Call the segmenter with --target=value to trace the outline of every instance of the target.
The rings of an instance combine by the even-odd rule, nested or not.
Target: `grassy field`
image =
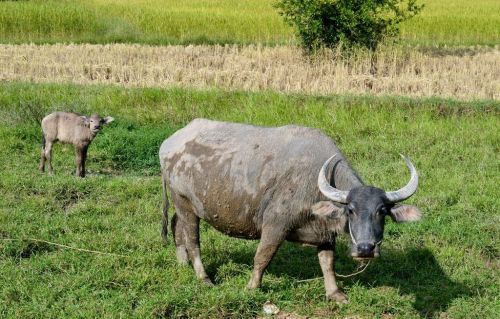
[[[211,317],[251,318],[262,314],[262,304],[268,299],[289,313],[319,317],[384,318],[498,318],[500,313],[499,294],[499,191],[500,103],[493,101],[459,102],[452,100],[339,96],[327,97],[288,96],[271,92],[255,93],[169,89],[130,89],[104,86],[40,85],[16,83],[0,83],[0,317],[38,318],[45,317],[140,317],[168,318]],[[202,224],[202,257],[209,274],[217,284],[211,289],[197,282],[191,268],[176,265],[174,247],[162,245],[160,238],[160,186],[157,152],[161,141],[196,116],[264,125],[298,124],[321,128],[335,140],[367,182],[393,190],[406,182],[407,173],[397,153],[409,154],[422,176],[419,191],[409,202],[418,205],[424,213],[423,222],[399,226],[388,223],[381,257],[362,274],[350,279],[340,280],[340,284],[350,297],[350,304],[340,306],[325,301],[322,280],[298,281],[318,277],[321,273],[314,249],[284,244],[266,272],[261,290],[251,292],[243,289],[249,277],[257,242],[229,238]],[[58,145],[54,151],[56,176],[38,174],[40,139],[39,119],[52,110],[69,110],[115,116],[116,120],[97,137],[89,151],[89,177],[84,179],[74,178],[73,149]],[[12,241],[6,238],[36,238],[81,248],[121,254],[127,257],[99,255],[61,248],[40,242]],[[352,272],[357,265],[347,256],[347,239],[342,237],[336,271],[344,274]]]
[[[43,43],[66,42],[102,43],[117,42],[131,42],[153,44],[199,44],[228,43],[247,44],[251,43],[276,44],[286,44],[295,43],[292,29],[284,23],[272,5],[275,0],[247,0],[243,1],[227,0],[217,1],[197,0],[193,1],[155,0],[151,1],[95,0],[80,1],[60,0],[34,0],[30,1],[0,1],[0,43],[24,43],[28,42]],[[492,45],[500,45],[500,3],[495,0],[479,0],[475,1],[459,0],[420,0],[426,5],[420,16],[402,25],[402,43],[427,46],[446,45],[457,46]]]
[[[372,56],[362,52],[348,58],[338,59],[338,53],[320,54],[314,59],[305,58],[299,48],[288,46],[271,47],[261,46],[214,45],[184,46],[152,46],[120,44],[96,45],[83,44],[79,45],[0,45],[0,80],[89,84],[113,84],[131,87],[170,87],[174,86],[239,90],[272,90],[289,93],[322,94],[347,94],[400,95],[418,97],[438,96],[463,100],[490,99],[500,99],[500,50],[485,48],[478,50],[457,50],[444,55],[438,55],[426,52],[394,48],[378,51],[376,63],[371,64]],[[372,64],[377,70],[375,75],[372,71]]]

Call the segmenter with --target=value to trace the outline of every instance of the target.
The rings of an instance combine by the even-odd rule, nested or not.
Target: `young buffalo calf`
[[[59,141],[63,143],[72,143],[75,147],[76,176],[85,177],[85,162],[88,148],[91,142],[102,127],[102,125],[112,122],[115,119],[111,117],[101,118],[95,114],[89,117],[74,113],[60,112],[56,112],[46,116],[41,122],[42,130],[42,146],[40,166],[40,171],[44,172],[45,168],[45,161],[48,159],[49,173],[53,175],[52,158],[52,147],[54,142]]]

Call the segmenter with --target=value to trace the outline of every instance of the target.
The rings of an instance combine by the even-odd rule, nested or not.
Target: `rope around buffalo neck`
[[[350,222],[348,223],[349,233],[354,244],[355,245],[357,245],[357,243],[352,233],[351,229]]]
[[[357,244],[357,242],[354,237],[352,233],[350,223],[348,224],[349,232],[350,236],[351,236],[352,241],[356,246]],[[382,239],[376,243],[375,242],[375,246],[381,245],[379,244],[381,243],[383,239]]]

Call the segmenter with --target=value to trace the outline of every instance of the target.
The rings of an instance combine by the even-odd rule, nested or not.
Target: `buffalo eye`
[[[353,214],[354,212],[354,205],[351,203],[350,202],[347,206],[347,209],[349,214]]]
[[[380,214],[378,215],[384,216],[388,214],[387,208],[385,206],[381,206],[379,210],[378,209],[377,214]]]

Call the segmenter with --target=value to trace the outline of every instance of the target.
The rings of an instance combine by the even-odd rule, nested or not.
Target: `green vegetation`
[[[500,44],[500,6],[500,2],[496,0],[479,0],[475,1],[461,0],[426,0],[421,1],[425,6],[421,13],[406,23],[402,25],[402,37],[406,43],[414,45],[434,46],[435,45],[496,45]]]
[[[190,1],[161,0],[146,1],[100,0],[88,1],[71,1],[36,0],[19,2],[1,3],[0,18],[0,42],[20,43],[32,41],[38,43],[51,42],[86,42],[90,43],[133,42],[153,44],[222,43],[286,43],[290,38],[290,32],[272,7],[271,1],[250,0],[244,1],[225,0],[221,1],[200,0]]]
[[[350,49],[360,47],[375,50],[381,43],[389,38],[395,38],[400,32],[399,26],[403,22],[411,18],[420,12],[423,6],[416,5],[416,0],[334,0],[330,1],[320,0],[279,0],[276,5],[280,13],[289,24],[295,28],[301,44],[308,52],[314,51],[325,47],[333,49],[341,45]]]
[[[273,6],[276,0],[249,0],[241,1],[233,0],[211,1],[206,0],[180,1],[170,0],[166,1],[82,0],[34,0],[30,1],[0,1],[0,43],[19,43],[30,42],[39,43],[72,42],[102,43],[115,42],[132,42],[152,44],[170,44],[253,43],[276,44],[295,43],[292,29],[288,27]],[[428,46],[443,45],[463,46],[478,45],[495,45],[500,43],[500,2],[495,0],[480,0],[476,1],[458,0],[422,0],[418,2],[426,5],[423,10],[416,18],[402,24],[402,37],[403,43]]]
[[[499,273],[499,186],[500,106],[498,101],[458,102],[450,100],[338,96],[324,97],[288,96],[270,92],[253,93],[172,89],[128,89],[113,87],[1,83],[0,88],[0,217],[0,317],[34,318],[39,317],[154,317],[158,318],[193,317],[254,317],[261,314],[262,304],[269,299],[285,311],[322,317],[344,316],[415,318],[420,316],[450,318],[498,318],[500,313],[498,277]],[[324,301],[323,280],[297,281],[321,276],[315,250],[285,243],[267,270],[261,291],[245,291],[257,242],[228,238],[202,223],[202,257],[209,274],[217,284],[212,289],[198,283],[191,268],[176,265],[174,245],[162,246],[160,238],[160,186],[157,151],[161,141],[194,117],[205,117],[264,125],[298,124],[321,128],[335,139],[367,182],[391,189],[406,183],[407,173],[397,153],[409,154],[421,174],[421,185],[416,195],[409,201],[421,207],[425,216],[421,223],[400,225],[388,222],[381,258],[375,262],[361,275],[339,282],[350,297],[350,304],[340,306]],[[74,178],[73,148],[58,145],[54,151],[56,175],[51,177],[37,172],[40,144],[39,118],[53,110],[94,111],[117,119],[99,135],[90,147],[88,164],[89,176],[84,179]],[[76,247],[123,254],[126,258],[92,254],[29,241],[8,241],[4,238],[38,238]],[[347,256],[347,238],[342,236],[336,270],[344,274],[352,272],[357,265]]]

